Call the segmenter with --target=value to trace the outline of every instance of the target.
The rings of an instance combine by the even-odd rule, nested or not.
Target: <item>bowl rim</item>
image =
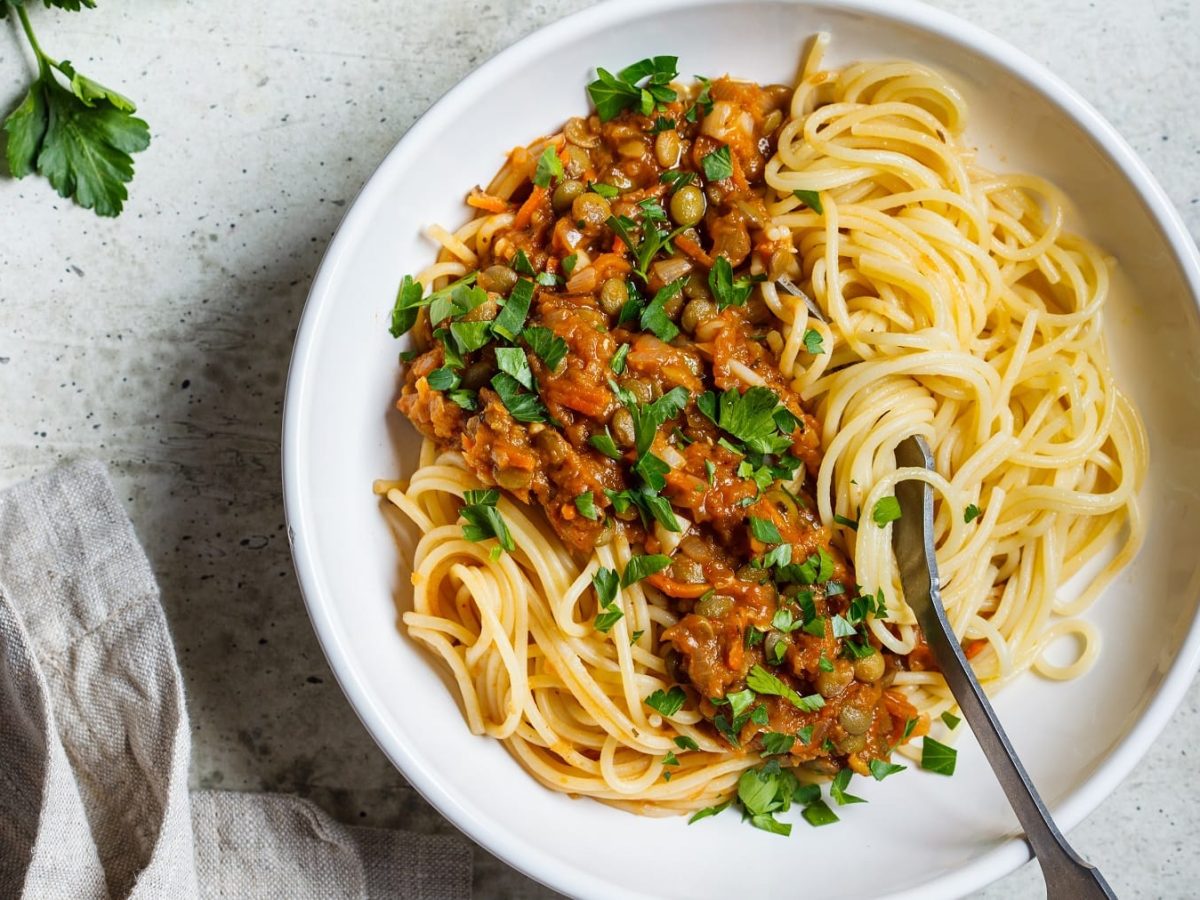
[[[559,860],[541,848],[513,836],[455,802],[408,747],[392,738],[385,711],[377,704],[335,631],[335,606],[323,595],[317,573],[320,552],[310,542],[301,477],[306,406],[311,383],[309,362],[321,333],[321,319],[331,306],[330,291],[346,249],[354,244],[392,171],[406,163],[406,148],[453,120],[456,106],[539,50],[594,28],[623,24],[646,13],[731,4],[737,0],[661,0],[649,8],[640,0],[609,0],[543,26],[487,59],[433,103],[396,142],[350,203],[323,256],[301,314],[285,388],[281,453],[284,504],[288,539],[301,592],[320,645],[342,691],[379,748],[430,804],[467,836],[531,878],[556,889],[584,897],[612,897],[619,893],[606,881]],[[991,61],[1028,86],[1073,120],[1129,181],[1164,237],[1195,303],[1200,310],[1200,255],[1179,213],[1153,175],[1120,134],[1083,97],[1050,70],[1004,40],[952,14],[913,0],[768,0],[777,5],[841,8],[916,28]],[[1200,665],[1200,617],[1195,615],[1179,650],[1152,697],[1122,739],[1088,778],[1053,809],[1057,824],[1065,832],[1075,827],[1123,781],[1152,745],[1182,701]],[[1032,857],[1028,845],[1018,835],[956,869],[888,897],[957,896],[979,888],[1009,873]]]

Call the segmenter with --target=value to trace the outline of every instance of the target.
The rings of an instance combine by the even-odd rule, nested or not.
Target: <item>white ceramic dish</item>
[[[1074,225],[1112,252],[1121,266],[1106,324],[1118,374],[1144,412],[1152,443],[1152,469],[1143,497],[1151,528],[1142,555],[1088,614],[1109,639],[1096,669],[1075,683],[1055,684],[1027,676],[1001,694],[996,708],[1061,825],[1073,827],[1136,765],[1184,694],[1200,660],[1195,549],[1200,543],[1200,468],[1193,445],[1200,434],[1200,409],[1195,388],[1200,367],[1200,264],[1186,232],[1163,193],[1123,140],[1073,91],[1023,54],[964,22],[914,3],[880,0],[832,3],[621,0],[587,10],[530,36],[482,66],[436,104],[402,139],[357,198],[328,251],[303,314],[289,377],[284,434],[285,501],[296,566],[313,624],[343,689],[378,743],[418,790],[472,838],[526,873],[570,895],[593,897],[795,896],[831,898],[890,895],[928,898],[961,895],[1009,872],[1029,855],[978,747],[965,740],[953,780],[912,771],[881,784],[855,782],[871,804],[847,808],[838,826],[813,831],[800,822],[790,841],[750,829],[730,814],[689,828],[683,820],[644,819],[541,789],[495,742],[470,735],[437,667],[399,630],[395,602],[405,603],[407,579],[370,482],[413,470],[417,435],[390,410],[397,384],[396,345],[386,332],[387,317],[401,274],[423,267],[434,250],[421,233],[428,222],[458,223],[467,215],[460,198],[471,184],[487,181],[507,150],[585,110],[590,65],[618,66],[654,53],[678,53],[681,73],[731,73],[762,81],[791,81],[803,42],[818,29],[832,32],[831,63],[882,57],[911,58],[944,70],[966,92],[972,115],[971,134],[986,161],[1047,175],[1074,199]]]

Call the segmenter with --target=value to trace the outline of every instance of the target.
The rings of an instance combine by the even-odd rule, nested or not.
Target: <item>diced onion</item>
[[[690,274],[693,268],[693,263],[685,257],[674,257],[658,261],[652,265],[652,273],[664,284],[669,284]]]

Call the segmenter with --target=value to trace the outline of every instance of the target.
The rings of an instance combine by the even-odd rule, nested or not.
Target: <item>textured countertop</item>
[[[192,778],[198,786],[299,792],[348,822],[434,831],[452,829],[403,780],[372,742],[332,679],[304,612],[289,557],[281,504],[279,445],[282,392],[296,321],[322,251],[356,190],[414,119],[475,65],[527,32],[586,5],[582,0],[328,3],[315,0],[124,0],[85,14],[33,11],[46,49],[135,97],[153,129],[154,146],[139,157],[131,201],[120,220],[100,220],[56,197],[42,179],[0,182],[0,484],[18,481],[70,457],[94,456],[108,463],[159,577],[185,680],[194,732]],[[1200,5],[1192,0],[1022,0],[938,0],[935,5],[957,13],[1026,50],[1082,92],[1142,155],[1196,235],[1200,232]],[[1200,737],[1200,690],[1195,686],[1160,740],[1133,775],[1072,834],[1081,853],[1099,862],[1121,897],[1194,897],[1200,872],[1200,786],[1194,760]],[[477,850],[478,896],[539,897],[550,893]],[[16,32],[0,23],[0,109],[13,107],[29,72]],[[1040,875],[1028,866],[977,895],[995,900],[1040,894]]]

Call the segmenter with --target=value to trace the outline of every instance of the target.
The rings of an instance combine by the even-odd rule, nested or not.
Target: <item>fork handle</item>
[[[926,482],[905,481],[897,483],[895,492],[903,516],[923,517],[923,529],[894,529],[893,536],[896,555],[907,597],[914,588],[924,595],[909,600],[932,653],[957,703],[996,775],[1041,866],[1049,900],[1098,900],[1116,897],[1100,872],[1077,854],[1059,831],[1015,752],[944,614],[939,591],[933,541],[932,489]],[[927,446],[919,439],[902,442],[896,453],[899,466],[933,467]]]

